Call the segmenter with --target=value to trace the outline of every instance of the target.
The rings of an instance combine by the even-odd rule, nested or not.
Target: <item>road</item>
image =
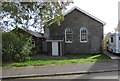
[[[19,79],[18,80],[16,79],[16,80],[4,80],[4,81],[47,81],[48,80],[48,81],[52,81],[53,80],[53,81],[59,81],[60,80],[60,81],[63,81],[63,80],[61,80],[61,79],[64,79],[65,81],[74,81],[74,79],[109,79],[108,81],[118,81],[118,72],[93,73],[93,74],[65,75],[66,76],[32,77],[32,78],[27,78],[24,80]],[[116,79],[116,80],[112,80],[112,79]],[[60,79],[58,80],[58,79]],[[51,80],[50,79],[51,79]],[[66,79],[66,80],[65,79]],[[110,79],[111,79],[111,80]],[[98,80],[97,80],[98,81]],[[107,81],[107,80],[106,81]]]

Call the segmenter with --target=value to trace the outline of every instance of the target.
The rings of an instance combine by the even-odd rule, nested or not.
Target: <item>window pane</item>
[[[65,31],[65,42],[67,43],[71,43],[72,41],[72,30],[70,28],[66,28]]]
[[[87,33],[87,29],[85,28],[81,28],[80,31],[80,42],[87,42],[87,36],[88,38]]]

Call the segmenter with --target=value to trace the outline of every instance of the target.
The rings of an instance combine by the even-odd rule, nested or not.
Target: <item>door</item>
[[[59,55],[58,52],[58,42],[52,42],[52,56],[58,56]]]

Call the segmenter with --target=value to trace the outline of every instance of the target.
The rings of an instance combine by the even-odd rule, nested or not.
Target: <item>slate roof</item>
[[[29,30],[28,32],[34,36],[37,37],[41,38],[39,37],[44,37],[44,34],[42,33],[40,33]]]
[[[31,30],[21,28],[17,28],[19,29],[29,33],[34,36],[39,38],[43,38],[44,36],[44,34],[42,33],[35,32]],[[12,31],[16,30],[16,28],[12,30]]]

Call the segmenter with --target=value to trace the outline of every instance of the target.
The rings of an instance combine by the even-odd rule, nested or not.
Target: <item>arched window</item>
[[[88,40],[88,32],[86,28],[81,28],[80,31],[80,42],[87,42]]]
[[[65,31],[65,43],[72,43],[73,39],[73,35],[72,37],[73,32],[72,29],[68,28],[66,28]]]

